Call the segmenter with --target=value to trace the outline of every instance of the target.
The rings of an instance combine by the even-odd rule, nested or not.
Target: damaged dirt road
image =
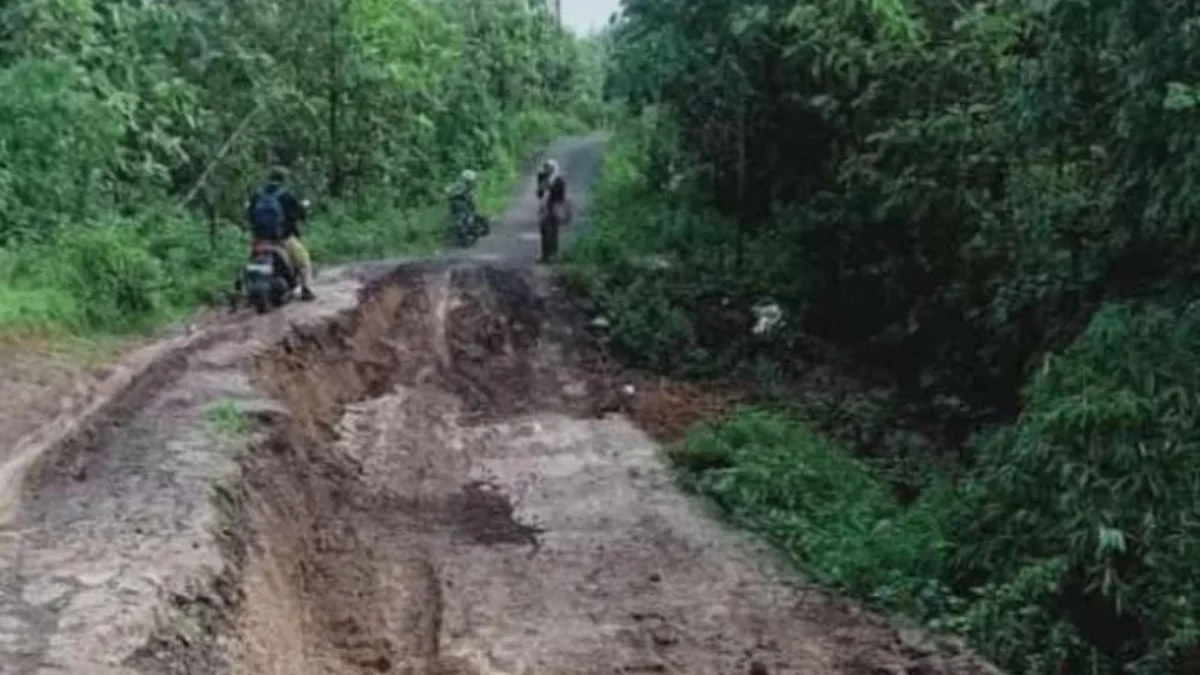
[[[522,236],[533,229],[529,195],[522,196],[488,246],[474,254],[366,274],[350,269],[322,283],[320,302],[209,327],[127,365],[105,399],[18,447],[20,482],[0,525],[0,674],[483,675],[625,673],[965,675],[996,672],[973,658],[792,581],[759,547],[722,527],[675,489],[655,443],[622,415],[621,373],[594,348],[579,317],[548,275],[525,265],[536,243]],[[599,157],[599,138],[568,141],[557,152],[577,185],[588,183]]]

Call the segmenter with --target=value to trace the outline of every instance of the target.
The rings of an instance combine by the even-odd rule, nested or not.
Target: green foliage
[[[85,331],[137,329],[177,314],[226,290],[246,245],[240,230],[246,197],[271,163],[290,167],[295,185],[319,205],[307,233],[318,264],[357,257],[430,252],[444,221],[443,187],[466,167],[485,176],[485,206],[497,207],[518,163],[538,144],[566,129],[584,102],[598,98],[600,65],[589,50],[525,0],[421,2],[417,0],[301,0],[285,6],[275,2],[135,3],[17,0],[0,7],[0,265],[0,294],[18,304],[2,309],[0,329],[20,325]]]
[[[987,571],[992,577],[1020,578],[1026,570],[1062,560],[1061,574],[1054,582],[1068,602],[1070,616],[1108,658],[1143,673],[1166,672],[1176,657],[1200,645],[1195,619],[1200,615],[1200,590],[1191,571],[1200,552],[1200,523],[1193,517],[1200,505],[1200,472],[1194,460],[1200,441],[1196,396],[1200,373],[1195,357],[1200,351],[1200,307],[1192,306],[1179,310],[1115,306],[1100,312],[1080,341],[1047,366],[1029,385],[1025,412],[1014,426],[995,433],[982,445],[977,477],[966,486],[967,504],[962,523],[963,547],[959,564],[967,577]]]
[[[122,131],[119,116],[86,87],[86,72],[64,60],[45,61],[24,59],[0,70],[0,147],[3,153],[0,163],[0,210],[5,216],[0,235],[5,240],[37,239],[47,225],[57,225],[69,219],[80,219],[95,215],[105,207],[107,173],[119,146]]]
[[[1001,581],[991,581],[971,590],[971,602],[954,601],[948,607],[961,608],[959,612],[943,612],[931,618],[930,624],[937,629],[954,631],[964,636],[994,661],[1003,664],[1012,672],[1034,675],[1050,675],[1065,672],[1097,672],[1098,659],[1089,659],[1096,655],[1081,637],[1078,631],[1059,611],[1059,582],[1066,568],[1065,559],[1053,556],[1025,564]]]
[[[54,269],[65,274],[62,285],[81,305],[82,316],[87,325],[110,329],[121,326],[130,317],[153,316],[164,303],[160,288],[166,275],[160,261],[144,249],[138,232],[123,222],[61,231],[46,251],[51,258]]]
[[[233,400],[222,400],[207,407],[204,411],[204,417],[208,426],[215,435],[223,437],[231,437],[236,438],[246,436],[250,430],[249,422],[246,416]]]
[[[1197,399],[1194,270],[1198,254],[1200,107],[1200,17],[1192,4],[1102,0],[1045,3],[818,0],[627,0],[623,17],[606,38],[611,58],[604,89],[628,113],[596,201],[595,231],[575,254],[574,280],[612,321],[615,344],[641,364],[697,374],[774,370],[800,375],[814,357],[813,343],[887,375],[892,410],[918,419],[965,446],[937,449],[964,461],[953,469],[966,483],[922,494],[912,509],[951,541],[929,569],[909,566],[912,539],[879,535],[883,552],[862,541],[868,524],[896,517],[883,489],[867,489],[859,472],[837,465],[863,501],[836,499],[828,514],[799,497],[783,499],[762,485],[778,479],[780,494],[829,491],[825,478],[787,469],[794,461],[836,474],[819,443],[799,437],[745,445],[732,469],[708,470],[702,488],[834,583],[958,632],[1011,671],[1038,675],[1194,672],[1197,660],[1195,586],[1187,569],[1198,552],[1191,402]],[[751,338],[745,307],[764,296],[779,302],[787,319],[781,335]],[[894,443],[884,468],[933,465],[920,445]],[[841,512],[847,513],[846,538],[821,537]],[[963,443],[985,423],[996,427],[976,443]],[[922,594],[917,579],[930,579],[937,589]]]
[[[901,505],[876,471],[786,416],[743,409],[720,424],[697,427],[672,455],[687,486],[714,499],[737,522],[764,534],[813,578],[890,609],[921,617],[936,629],[962,633],[985,654],[1013,671],[1035,675],[1082,672],[1145,674],[1171,672],[1200,645],[1195,619],[1200,592],[1191,572],[1200,539],[1195,513],[1200,506],[1200,474],[1191,460],[1196,451],[1195,388],[1200,372],[1193,355],[1200,349],[1200,305],[1178,310],[1113,306],[1100,313],[1080,341],[1040,373],[1030,386],[1026,411],[1014,426],[997,430],[980,441],[980,461],[968,479],[956,487],[936,478],[913,504]]]
[[[947,591],[941,586],[946,559],[944,550],[946,513],[942,489],[931,490],[919,504],[901,508],[887,486],[866,466],[813,433],[805,424],[774,413],[745,409],[716,425],[694,428],[672,458],[683,470],[686,485],[714,499],[734,520],[764,534],[814,578],[892,608],[925,615],[947,602]]]
[[[721,248],[726,222],[707,210],[690,207],[683,192],[659,193],[645,186],[657,168],[660,150],[649,130],[654,115],[647,115],[638,130],[618,134],[607,155],[592,197],[595,225],[567,256],[571,276],[578,289],[592,297],[611,319],[614,347],[631,363],[704,376],[721,372],[735,357],[745,355],[750,344],[729,342],[745,339],[751,320],[746,310],[754,285],[736,273],[736,260]]]
[[[748,5],[730,0],[631,2],[614,31],[609,91],[639,106],[650,103],[661,113],[654,133],[661,144],[673,144],[672,176],[692,187],[693,205],[713,207],[727,220],[707,243],[740,263],[735,279],[781,301],[798,320],[792,326],[851,348],[862,356],[892,368],[906,386],[930,389],[982,406],[1013,410],[1031,356],[1067,343],[1101,302],[1187,287],[1199,243],[1186,224],[1195,222],[1194,151],[1200,128],[1187,92],[1197,61],[1195,19],[1183,5],[1154,9],[1126,0],[1086,4],[1054,3],[1037,10],[1007,3],[989,3],[956,9],[941,3],[835,3],[764,0]],[[658,176],[647,176],[650,188],[665,189]]]

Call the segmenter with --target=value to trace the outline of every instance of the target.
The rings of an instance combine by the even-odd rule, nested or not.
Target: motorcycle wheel
[[[465,227],[456,229],[454,236],[457,245],[463,248],[468,248],[475,243],[477,238],[476,233],[470,228]]]
[[[266,313],[273,305],[269,287],[265,284],[259,282],[251,285],[247,288],[247,295],[251,305],[254,307],[257,313],[262,314]]]
[[[489,235],[491,230],[490,220],[481,216],[477,218],[478,237],[485,237]]]

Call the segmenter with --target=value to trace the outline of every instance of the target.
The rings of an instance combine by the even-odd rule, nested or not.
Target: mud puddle
[[[610,375],[528,271],[430,265],[404,268],[370,291],[355,313],[298,333],[255,361],[254,380],[285,404],[287,414],[262,415],[266,433],[244,462],[242,488],[228,498],[237,517],[230,525],[232,614],[192,607],[203,638],[163,638],[144,649],[134,665],[143,673],[239,673],[259,675],[701,673],[877,673],[923,675],[993,672],[969,658],[911,644],[883,620],[789,583],[757,548],[703,516],[673,488],[653,442],[623,417],[603,414],[615,407]]]

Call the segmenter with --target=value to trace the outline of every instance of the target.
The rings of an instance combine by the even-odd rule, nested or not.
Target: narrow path
[[[533,181],[530,177],[519,186],[517,196],[501,220],[501,226],[496,234],[482,240],[470,249],[453,252],[453,257],[485,263],[532,266],[538,255],[539,237],[536,215],[537,203]],[[589,188],[595,179],[599,168],[605,138],[601,133],[562,140],[549,147],[543,155],[557,159],[569,183],[569,194],[575,210],[581,216],[569,227],[563,229],[560,245],[565,248],[588,226],[587,211],[590,201]]]
[[[532,267],[540,253],[534,176],[530,173],[517,186],[509,207],[496,221],[494,232],[468,249],[450,249],[439,256],[441,260],[513,267]],[[606,135],[601,132],[563,139],[550,145],[540,156],[557,159],[569,182],[569,193],[576,215],[575,221],[560,233],[560,246],[565,249],[589,226],[590,187],[596,178],[600,167]],[[340,279],[349,276],[368,278],[389,272],[399,265],[421,262],[410,258],[397,258],[346,265],[318,273],[326,279]]]
[[[758,546],[720,526],[674,488],[654,442],[618,413],[620,374],[595,349],[551,277],[530,271],[536,247],[531,196],[523,192],[494,235],[475,248],[438,260],[340,269],[322,280],[321,301],[221,326],[201,335],[84,433],[46,447],[26,478],[26,497],[0,531],[0,674],[156,675],[584,674],[622,672],[966,675],[993,671],[972,659],[891,627],[885,620],[792,582]],[[552,149],[572,177],[580,212],[599,159],[600,137],[566,141]]]

